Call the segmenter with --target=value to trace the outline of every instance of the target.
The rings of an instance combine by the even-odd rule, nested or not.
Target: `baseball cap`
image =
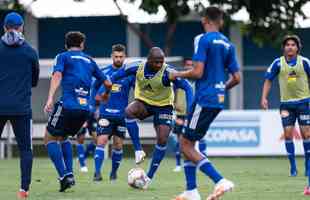
[[[8,13],[5,17],[4,22],[4,26],[8,28],[17,28],[24,24],[24,21],[21,15],[15,12],[12,12]]]

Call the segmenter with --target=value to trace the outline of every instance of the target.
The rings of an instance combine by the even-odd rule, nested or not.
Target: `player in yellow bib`
[[[172,69],[164,60],[164,54],[162,50],[156,46],[150,49],[146,62],[141,61],[129,64],[128,64],[121,70],[111,76],[111,81],[113,82],[131,75],[136,76],[134,96],[135,100],[126,107],[126,117],[129,119],[138,119],[142,120],[150,116],[153,116],[153,122],[157,137],[157,141],[150,166],[147,175],[147,183],[144,189],[146,189],[150,183],[165,154],[166,146],[172,123],[172,114],[174,97],[173,84],[177,87],[185,90],[187,95],[191,95],[191,87],[188,82],[182,79],[170,80],[170,73]]]
[[[297,176],[297,171],[295,159],[295,149],[293,141],[293,132],[296,120],[297,120],[299,125],[301,134],[303,139],[303,144],[305,155],[305,175],[309,177],[310,137],[310,111],[309,107],[310,103],[309,78],[310,74],[310,61],[299,54],[301,47],[301,43],[299,37],[296,35],[287,35],[283,40],[283,56],[274,60],[274,61],[268,69],[265,76],[265,80],[262,94],[261,105],[263,109],[268,109],[268,102],[267,98],[273,81],[276,76],[278,76],[281,100],[280,111],[282,121],[282,125],[284,130],[285,145],[289,161],[290,161],[290,176]],[[304,191],[305,195],[310,195],[310,188],[308,184]]]

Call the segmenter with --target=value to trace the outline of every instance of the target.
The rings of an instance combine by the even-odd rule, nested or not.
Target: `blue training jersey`
[[[107,78],[101,71],[98,67],[96,63],[92,58],[81,51],[68,51],[57,55],[55,58],[56,62],[54,66],[53,72],[62,72],[62,82],[61,80],[62,93],[61,100],[65,109],[74,109],[89,110],[90,90],[92,82],[92,78],[94,77],[102,83]]]
[[[236,58],[235,47],[222,33],[218,32],[207,32],[207,33],[196,36],[194,42],[194,49],[193,61],[198,62],[204,63],[204,71],[202,77],[195,82],[195,99],[196,103],[203,107],[218,108],[224,108],[225,93],[226,71],[229,73],[234,73],[239,71],[239,66]]]
[[[167,87],[171,86],[171,82],[172,83],[174,84],[176,88],[179,88],[183,89],[186,93],[186,97],[189,98],[192,94],[192,90],[189,84],[183,79],[178,78],[172,82],[169,78],[169,72],[174,71],[173,67],[170,65],[168,65],[164,72],[162,80],[163,85]],[[139,67],[142,61],[139,61],[127,64],[121,69],[117,72],[112,75],[114,76],[111,76],[111,80],[113,83],[118,80],[131,76],[135,77]],[[151,70],[147,63],[144,65],[146,65],[144,69],[144,74],[145,78],[152,78],[155,76],[157,72]],[[191,101],[190,99],[189,102]]]
[[[123,79],[118,80],[114,82],[113,83],[112,88],[110,92],[110,96],[108,102],[105,103],[103,102],[100,103],[100,116],[102,116],[112,118],[124,118],[125,116],[125,108],[127,107],[128,103],[129,93],[131,88],[134,87],[135,82],[135,78],[134,76],[130,76]],[[115,73],[122,69],[119,69],[112,66],[114,65],[108,65],[108,66],[102,69],[103,73],[108,77],[110,77]],[[105,90],[106,89],[102,86],[97,93],[98,94],[102,94]],[[93,84],[96,85],[97,83]]]
[[[276,78],[280,71],[281,66],[280,62],[280,58],[276,58],[272,63],[267,70],[265,74],[265,79],[268,80],[272,81]],[[308,58],[301,56],[304,69],[304,70],[309,78],[310,76],[310,61]],[[283,104],[294,104],[298,103],[309,102],[310,100],[309,98],[306,98],[306,99],[294,101],[284,102],[280,102]],[[297,61],[297,57],[289,61],[287,61],[287,64],[292,67],[296,65]]]

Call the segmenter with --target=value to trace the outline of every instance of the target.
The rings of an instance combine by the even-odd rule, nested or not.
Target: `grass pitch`
[[[59,185],[56,176],[56,172],[48,159],[35,159],[33,171],[33,180],[31,188],[29,200],[169,200],[184,190],[184,177],[183,172],[176,173],[172,171],[174,167],[174,159],[165,159],[160,167],[150,188],[146,191],[131,189],[127,184],[127,173],[134,165],[133,159],[124,159],[120,168],[118,181],[114,183],[108,182],[108,176],[111,164],[110,160],[106,161],[103,170],[103,176],[104,180],[100,183],[95,183],[92,181],[93,173],[93,162],[88,159],[88,166],[90,170],[88,173],[80,173],[75,165],[76,186],[64,193],[58,193]],[[310,199],[310,197],[304,197],[302,193],[306,182],[306,178],[303,174],[304,170],[303,165],[303,159],[297,159],[300,174],[296,177],[288,177],[288,161],[284,158],[211,158],[211,160],[222,173],[226,177],[235,182],[236,186],[234,191],[224,196],[223,200],[295,200]],[[16,199],[16,192],[19,187],[19,160],[14,159],[10,160],[0,160],[0,200],[9,200]],[[204,200],[213,187],[212,182],[198,171],[198,176],[199,190]],[[143,169],[147,169],[148,161],[143,164]]]

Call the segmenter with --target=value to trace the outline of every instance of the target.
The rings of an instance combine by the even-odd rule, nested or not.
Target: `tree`
[[[260,45],[267,43],[277,44],[279,42],[283,35],[293,31],[298,25],[295,19],[299,16],[306,17],[305,14],[301,8],[309,1],[305,0],[209,0],[210,5],[217,5],[225,9],[228,23],[232,23],[230,16],[238,12],[240,9],[245,8],[249,14],[250,18],[250,22],[243,23],[242,29],[243,33],[250,35],[255,42]],[[172,44],[171,39],[174,33],[177,24],[182,16],[184,16],[190,13],[190,8],[188,5],[189,0],[142,0],[140,8],[150,13],[157,13],[159,6],[163,6],[167,14],[166,19],[167,17],[168,30],[166,34],[166,45],[165,49],[168,54]],[[205,7],[201,0],[193,0],[194,7],[194,11],[198,12],[202,11]],[[136,0],[124,0],[127,1],[133,2]]]
[[[227,7],[226,12],[229,16],[237,12],[242,8],[246,8],[247,12],[249,13],[250,19],[249,23],[245,23],[243,31],[251,36],[254,41],[259,44],[268,43],[277,44],[281,40],[283,35],[293,31],[298,25],[296,21],[297,17],[301,16],[306,19],[306,16],[302,9],[301,9],[303,5],[309,1],[305,0],[241,0],[209,0],[210,4],[214,4],[222,6]]]
[[[164,51],[166,55],[170,55],[171,48],[173,45],[173,36],[175,32],[177,25],[178,20],[179,21],[180,17],[185,16],[190,13],[190,9],[188,5],[188,0],[142,0],[141,5],[140,3],[140,8],[151,14],[153,14],[157,13],[160,6],[162,6],[166,12],[166,21],[168,29],[166,33]],[[114,1],[120,12],[122,17],[129,26],[134,32],[140,36],[144,44],[149,48],[153,46],[153,43],[150,37],[146,34],[142,32],[133,25],[129,23],[126,17],[123,13],[117,1],[118,0],[114,0]],[[124,0],[128,2],[128,1],[132,3],[136,1],[137,0]]]

